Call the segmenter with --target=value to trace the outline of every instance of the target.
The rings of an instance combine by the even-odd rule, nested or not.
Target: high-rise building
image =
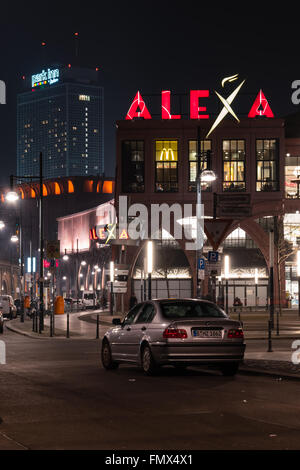
[[[93,175],[102,174],[104,170],[104,94],[103,87],[99,85],[98,71],[79,67],[70,66],[56,66],[49,68],[45,68],[39,73],[33,75],[24,82],[27,91],[20,93],[17,100],[17,171],[19,176],[39,176],[39,153],[43,152],[43,172],[45,178]]]

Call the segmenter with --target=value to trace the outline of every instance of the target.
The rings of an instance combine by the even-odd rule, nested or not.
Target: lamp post
[[[153,243],[152,241],[148,241],[147,244],[147,264],[148,284],[148,299],[151,300],[152,296],[152,281],[153,261]]]
[[[225,309],[227,316],[228,314],[228,288],[229,270],[229,256],[227,255],[225,255],[224,260],[224,268],[225,286]]]
[[[298,315],[300,318],[300,249],[298,249],[297,254],[297,268],[298,286]]]
[[[19,218],[17,215],[16,230],[17,232],[11,236],[11,242],[15,243],[19,242],[19,247],[20,269],[20,304],[21,308],[20,313],[20,321],[24,323],[24,271],[23,264],[24,266],[23,253],[22,226],[21,213],[21,207],[19,207]],[[19,196],[17,192],[13,190],[13,175],[10,178],[10,191],[7,193],[5,198],[7,202],[12,203],[19,201]],[[5,225],[1,220],[0,225],[1,229],[3,229]]]
[[[197,195],[196,218],[196,233],[197,239],[196,262],[197,284],[197,297],[200,298],[201,296],[201,282],[198,278],[198,264],[200,259],[202,255],[203,241],[203,231],[201,225],[202,214],[201,207],[201,186],[202,182],[212,182],[216,180],[216,176],[214,172],[208,169],[204,170],[202,166],[201,155],[201,130],[199,125],[197,131]],[[202,240],[202,243],[199,241]]]
[[[113,315],[114,307],[113,287],[114,279],[114,261],[111,261],[110,264],[110,275],[111,293],[110,310],[110,314]]]
[[[255,268],[255,305],[257,308],[258,304],[258,268]]]
[[[43,211],[43,156],[41,151],[39,157],[39,219],[39,241],[40,263],[39,282],[40,290],[39,295],[40,293],[39,324],[39,333],[41,333],[44,328],[44,299],[43,295],[44,285],[44,267],[43,263],[44,259],[44,234]],[[10,202],[14,202],[18,200],[19,196],[16,191],[13,190],[14,184],[14,179],[27,179],[31,180],[37,178],[37,175],[33,176],[19,176],[10,175],[10,191],[6,195],[6,200]]]
[[[272,328],[273,328],[274,322],[274,232],[272,229],[269,233],[269,286],[270,308],[270,323]]]

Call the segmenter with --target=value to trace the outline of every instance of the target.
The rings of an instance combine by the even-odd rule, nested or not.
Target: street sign
[[[203,258],[198,258],[198,265],[197,274],[198,280],[203,280],[205,277],[205,259]]]
[[[46,257],[49,259],[56,259],[60,258],[60,242],[59,240],[57,241],[47,241],[46,244]]]
[[[203,258],[199,258],[198,261],[198,270],[204,270],[205,268],[205,259]]]
[[[208,254],[208,262],[211,263],[217,263],[219,258],[219,253],[216,251],[209,251]]]
[[[115,289],[115,287],[127,287],[127,282],[125,281],[114,281],[113,285]]]

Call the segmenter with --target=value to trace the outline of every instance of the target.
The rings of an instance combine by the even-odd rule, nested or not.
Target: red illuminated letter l
[[[181,119],[181,115],[171,115],[170,108],[170,91],[166,90],[165,90],[163,91],[162,92],[162,119]]]

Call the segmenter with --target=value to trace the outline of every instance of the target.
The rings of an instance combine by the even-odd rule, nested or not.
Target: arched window
[[[72,181],[70,180],[68,180],[68,193],[74,193],[74,185]]]

